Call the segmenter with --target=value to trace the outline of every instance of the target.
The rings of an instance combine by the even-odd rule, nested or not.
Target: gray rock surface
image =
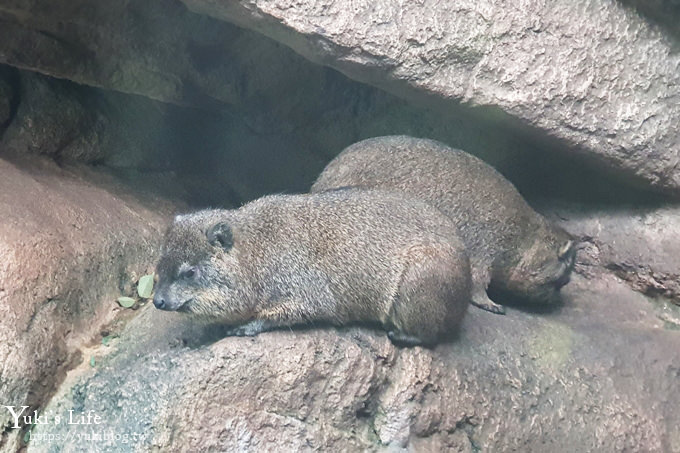
[[[285,0],[182,0],[194,11],[251,28],[287,45],[313,61],[338,69],[352,78],[384,88],[392,93],[448,109],[458,109],[460,104],[491,107],[477,111],[479,116],[494,115],[500,125],[555,138],[565,148],[615,170],[621,175],[669,193],[680,195],[680,142],[677,125],[680,121],[680,54],[672,52],[672,41],[634,12],[617,2],[596,0],[564,0],[554,3],[501,0],[455,2],[397,2],[390,0],[371,2],[330,1],[292,2]]]
[[[192,14],[176,1],[86,2],[1,0],[0,5],[0,62],[80,83],[214,111],[232,108],[228,115],[242,117],[246,126],[229,136],[244,136],[242,156],[281,143],[281,155],[302,149],[318,156],[334,152],[360,139],[390,133],[406,133],[439,139],[487,159],[497,166],[509,165],[530,147],[534,156],[567,157],[567,163],[579,156],[596,165],[610,167],[627,181],[678,194],[678,86],[678,54],[672,52],[669,39],[630,8],[614,2],[599,3],[595,0],[565,1],[554,7],[535,2],[518,7],[509,0],[465,3],[450,11],[427,3],[407,5],[403,11],[387,0],[355,9],[337,1],[330,8],[322,1],[286,8],[286,2],[227,2],[187,0],[188,6],[202,14]],[[228,20],[261,31],[313,60],[339,69],[354,78],[375,85],[413,101],[421,107],[398,102],[388,95],[349,83],[305,60],[278,43],[206,15]],[[384,108],[412,121],[394,124],[389,117],[371,120],[371,110]],[[346,112],[360,117],[350,125]]]
[[[310,451],[314,450],[417,451],[625,451],[680,452],[680,335],[680,307],[668,311],[671,321],[662,321],[658,306],[612,277],[590,280],[580,276],[565,288],[567,303],[553,313],[534,314],[511,309],[506,317],[472,310],[457,341],[431,349],[396,349],[382,333],[364,328],[270,332],[251,338],[220,338],[215,330],[148,306],[121,331],[113,343],[88,350],[84,363],[73,371],[43,413],[66,418],[70,412],[100,415],[101,424],[89,426],[47,423],[33,429],[28,452],[87,451]],[[96,367],[89,366],[87,356],[95,357]]]
[[[542,210],[550,216],[553,220],[584,241],[584,247],[579,255],[581,265],[578,269],[584,274],[593,276],[607,270],[612,271],[635,289],[652,297],[670,300],[676,304],[680,304],[680,208],[676,206],[659,206],[651,205],[646,207],[620,206],[584,209],[584,206],[554,202],[549,206],[542,206]]]
[[[283,46],[252,32],[204,16],[193,14],[179,1],[161,0],[154,2],[118,0],[92,2],[83,0],[1,0],[0,5],[0,62],[11,66],[86,85],[142,96],[161,101],[219,111],[224,105],[237,106],[239,110],[275,113],[281,108],[277,96],[283,92],[302,99],[306,90],[316,90],[318,86],[300,83],[310,73],[318,73],[321,69],[305,63],[306,68],[299,67],[304,60]]]
[[[79,348],[121,309],[115,301],[134,279],[153,269],[160,238],[172,206],[148,195],[143,202],[105,175],[81,168],[59,168],[52,162],[39,159],[28,161],[22,157],[8,159],[6,155],[0,162],[0,292],[0,400],[2,405],[39,407],[55,388],[67,368],[79,356]],[[4,408],[0,413],[0,451],[14,451],[18,438],[16,430],[4,430],[12,418]]]
[[[58,158],[70,158],[84,162],[90,162],[101,158],[98,140],[94,132],[94,125],[97,121],[96,114],[86,107],[80,91],[67,88],[67,84],[30,73],[23,73],[19,95],[21,100],[15,116],[3,136],[3,148],[20,152],[33,152],[51,155]]]
[[[25,2],[0,0],[0,62],[75,82],[69,83],[22,74],[22,111],[9,135],[13,148],[51,153],[60,148],[59,154],[110,166],[150,168],[182,154],[181,170],[194,173],[183,178],[189,192],[203,205],[236,204],[273,191],[306,191],[328,160],[350,143],[373,136],[402,133],[439,139],[485,158],[503,170],[513,172],[524,163],[531,144],[492,128],[487,121],[476,122],[467,110],[443,113],[408,103],[383,91],[352,81],[333,70],[315,65],[286,47],[255,32],[189,12],[180,3],[167,0],[156,2],[131,1],[91,2],[40,0]],[[117,96],[107,90],[131,93],[169,103],[200,107],[188,109],[173,108],[158,102],[143,102],[134,96]],[[81,137],[71,138],[68,133],[77,123],[86,126]],[[198,188],[208,180],[216,180],[210,191]],[[26,129],[29,122],[43,126],[39,131]],[[106,89],[97,91],[77,83]],[[65,114],[58,110],[63,101]],[[46,142],[48,135],[58,140]],[[74,115],[84,111],[85,118]]]

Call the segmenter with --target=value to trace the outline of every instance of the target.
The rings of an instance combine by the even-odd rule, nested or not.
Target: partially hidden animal
[[[329,163],[312,187],[310,192],[317,193],[340,187],[355,187],[369,189],[396,190],[425,201],[447,215],[457,226],[471,262],[473,288],[471,302],[476,306],[495,313],[505,313],[504,306],[489,297],[489,292],[499,295],[496,299],[508,297],[525,302],[550,304],[560,300],[559,291],[569,281],[576,257],[576,243],[568,233],[550,222],[531,208],[513,185],[492,167],[476,157],[433,140],[401,136],[383,136],[360,141],[348,147]]]

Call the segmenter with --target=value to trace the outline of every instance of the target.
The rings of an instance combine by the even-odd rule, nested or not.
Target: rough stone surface
[[[612,0],[563,0],[558,2],[499,0],[455,2],[397,2],[390,0],[364,2],[317,0],[310,2],[291,2],[287,0],[182,0],[194,11],[251,28],[286,44],[313,61],[333,67],[356,79],[379,86],[399,95],[456,110],[462,104],[497,108],[505,114],[499,116],[499,124],[514,126],[517,122],[558,140],[573,153],[581,154],[614,169],[620,174],[678,196],[680,192],[680,140],[676,126],[680,121],[680,54],[672,52],[671,40],[631,10]],[[482,109],[480,115],[493,114]]]
[[[439,139],[487,159],[503,171],[517,172],[532,145],[505,133],[497,132],[485,122],[474,121],[468,111],[442,113],[408,103],[382,91],[352,81],[333,70],[312,64],[285,46],[246,29],[188,12],[182,4],[168,0],[157,2],[79,2],[38,0],[30,2],[0,2],[0,62],[83,84],[201,108],[179,109],[99,90],[38,77],[22,76],[21,88],[27,99],[10,135],[20,142],[11,146],[23,150],[40,148],[43,154],[60,148],[59,155],[119,167],[152,167],[183,154],[179,169],[186,173],[182,179],[194,200],[204,205],[237,204],[268,192],[306,191],[329,159],[349,144],[372,136],[403,133]],[[59,140],[42,143],[25,134],[28,122],[42,125],[48,131],[62,125],[52,135]],[[68,133],[79,123],[89,128],[74,140]],[[203,193],[203,201],[198,186],[208,180],[215,180],[215,187]],[[174,82],[167,86],[155,77],[143,77],[148,71]],[[59,118],[61,101],[68,115]],[[73,115],[79,111],[86,112],[85,119]]]
[[[96,153],[101,149],[92,135],[93,125],[97,118],[84,106],[79,92],[58,87],[59,83],[34,74],[23,73],[20,96],[21,100],[17,113],[3,137],[4,147],[9,150],[36,152],[88,162],[101,157]]]
[[[395,451],[405,448],[416,451],[623,451],[680,452],[680,334],[680,308],[667,311],[676,324],[662,320],[658,306],[611,276],[591,281],[579,275],[566,289],[567,303],[558,311],[540,314],[511,310],[505,317],[472,310],[457,341],[431,349],[396,349],[381,332],[361,328],[271,332],[252,338],[220,338],[210,329],[149,306],[120,332],[119,340],[87,352],[97,359],[94,369],[86,361],[74,371],[43,413],[53,416],[93,411],[103,419],[99,426],[43,424],[33,429],[28,451],[250,451],[254,450]],[[84,439],[48,444],[49,435]],[[87,441],[86,433],[99,434],[102,440]]]
[[[138,95],[166,102],[218,110],[225,105],[237,106],[244,111],[276,112],[279,108],[278,94],[285,92],[302,98],[305,90],[316,87],[299,83],[305,70],[296,78],[284,76],[300,65],[289,58],[291,52],[283,46],[249,31],[203,16],[190,13],[182,3],[172,0],[162,0],[154,2],[118,0],[96,2],[64,0],[1,0],[0,8],[0,63],[83,84]],[[319,71],[308,64],[311,72]]]
[[[579,205],[552,202],[550,206],[542,206],[543,210],[555,221],[582,240],[584,247],[579,255],[582,264],[579,268],[582,273],[593,276],[608,268],[638,291],[653,297],[665,298],[680,305],[680,243],[677,238],[680,237],[680,206],[661,206],[635,207],[623,205],[585,209],[583,205]]]
[[[203,156],[207,168],[197,169],[195,161],[184,163],[198,173],[218,169],[211,178],[230,172],[229,179],[236,185],[213,199],[230,199],[232,204],[266,193],[249,187],[252,176],[271,181],[267,191],[304,190],[332,154],[365,137],[390,134],[407,134],[438,139],[482,157],[512,178],[525,166],[548,160],[556,171],[560,165],[575,165],[577,156],[612,168],[627,181],[670,188],[678,157],[677,120],[677,54],[663,54],[667,41],[629,9],[613,3],[566,2],[558,8],[534,2],[515,8],[501,1],[460,5],[457,11],[439,11],[427,3],[407,5],[400,17],[385,2],[376,4],[374,10],[360,11],[339,31],[333,19],[352,9],[340,3],[320,13],[301,13],[299,5],[280,13],[288,25],[282,26],[267,9],[256,24],[242,9],[248,2],[194,3],[190,6],[264,32],[311,58],[416,102],[410,105],[380,91],[356,84],[309,62],[286,47],[259,34],[204,15],[191,13],[176,0],[88,2],[33,0],[29,2],[2,0],[0,6],[0,62],[84,84],[204,109],[193,116],[166,112],[164,132],[174,137],[153,149],[169,151],[178,143]],[[124,106],[113,105],[129,115],[124,131],[147,118],[162,129],[160,116],[137,102]],[[345,49],[334,44],[335,39],[367,40]],[[139,135],[123,149],[133,149],[140,139],[151,144],[155,138]],[[526,125],[535,126],[533,132],[518,127],[499,107]],[[270,164],[272,168],[286,168],[286,172],[259,171],[257,166]],[[299,22],[314,29],[300,34],[294,30]],[[455,93],[470,86],[470,94],[459,97]],[[285,2],[269,2],[267,8],[276,9]],[[157,160],[139,158],[138,166]],[[321,0],[308,7],[323,9]],[[281,174],[295,174],[283,183]],[[325,27],[312,26],[317,18]],[[217,153],[231,154],[222,160]],[[309,43],[322,43],[308,50]],[[113,164],[123,166],[123,158]]]
[[[147,195],[143,203],[105,175],[81,168],[60,168],[51,162],[39,159],[28,161],[18,156],[8,160],[5,156],[0,162],[0,312],[0,399],[2,405],[27,405],[38,407],[53,390],[59,378],[61,369],[77,356],[77,348],[90,339],[97,329],[119,309],[115,301],[129,283],[153,268],[160,239],[169,215],[170,205]],[[0,449],[11,452],[17,441],[16,431],[5,429],[11,419],[7,410],[0,412],[0,426],[4,431],[0,438]]]

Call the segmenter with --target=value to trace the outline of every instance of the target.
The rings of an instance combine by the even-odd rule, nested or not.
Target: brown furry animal
[[[234,326],[231,334],[252,335],[279,326],[324,322],[340,325],[352,322],[376,322],[384,326],[393,341],[410,345],[431,344],[455,331],[463,318],[470,296],[471,283],[469,261],[457,236],[457,229],[447,217],[427,204],[396,194],[348,189],[331,191],[320,194],[267,196],[235,210],[208,210],[177,217],[167,233],[157,271],[159,279],[154,300],[156,308],[192,313]]]
[[[550,223],[530,207],[511,183],[490,166],[474,156],[432,140],[401,136],[386,136],[360,141],[343,150],[325,169],[312,187],[311,192],[319,192],[340,187],[357,187],[371,189],[398,190],[423,200],[445,213],[458,227],[471,262],[473,286],[472,303],[481,308],[498,313],[504,313],[503,307],[490,299],[487,294],[487,288],[530,302],[549,303],[558,300],[558,290],[568,282],[574,265],[576,249],[569,234]]]

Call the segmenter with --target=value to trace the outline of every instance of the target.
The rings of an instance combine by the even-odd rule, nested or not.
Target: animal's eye
[[[191,267],[182,272],[181,276],[186,279],[190,279],[194,278],[197,273],[197,269],[194,265],[193,267]]]

